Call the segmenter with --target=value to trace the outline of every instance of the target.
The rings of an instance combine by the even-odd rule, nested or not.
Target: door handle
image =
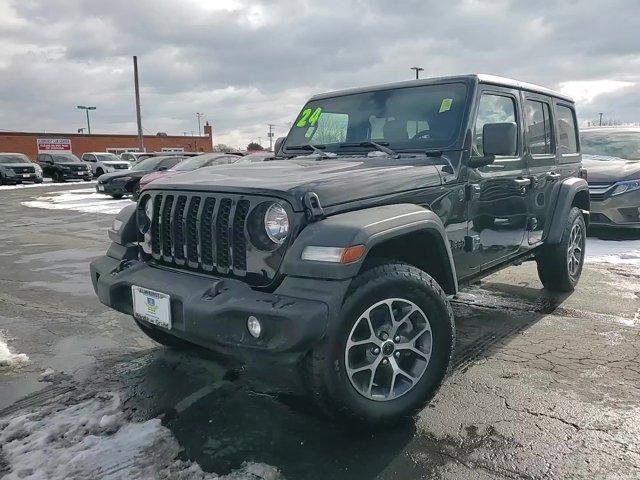
[[[554,181],[560,178],[562,176],[558,173],[554,172],[548,172],[546,175],[547,179]]]
[[[526,187],[530,185],[531,185],[531,179],[529,178],[517,178],[513,180],[515,182],[517,186],[522,187]]]

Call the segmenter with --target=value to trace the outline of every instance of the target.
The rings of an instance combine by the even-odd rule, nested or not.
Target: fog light
[[[258,338],[261,334],[261,324],[259,320],[257,318],[253,316],[249,316],[247,322],[247,327],[249,331],[249,332],[253,337]]]

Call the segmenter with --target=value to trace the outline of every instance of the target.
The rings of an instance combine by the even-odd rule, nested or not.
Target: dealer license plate
[[[30,174],[26,173],[25,173],[21,175],[25,178],[29,178],[30,176]]]
[[[79,171],[78,170],[77,175],[81,176],[84,175],[85,172],[81,171]]]
[[[132,286],[133,305],[134,311],[134,316],[139,319],[147,322],[167,329],[171,329],[171,321],[170,296],[166,294],[137,286]]]
[[[104,191],[104,186],[100,185],[96,188],[98,188],[98,191]]]

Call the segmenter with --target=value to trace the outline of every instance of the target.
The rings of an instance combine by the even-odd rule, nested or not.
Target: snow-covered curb
[[[29,363],[29,357],[25,354],[16,354],[11,352],[8,346],[5,338],[0,331],[0,368],[7,367],[18,367],[25,364]]]
[[[586,246],[586,256],[585,261],[588,263],[607,263],[621,265],[635,265],[640,267],[640,240],[605,240],[594,238],[588,238]]]
[[[28,479],[66,480],[95,478],[106,479],[189,479],[212,480],[283,480],[278,470],[267,465],[247,462],[238,470],[226,476],[203,472],[198,464],[177,459],[181,446],[158,418],[138,423],[130,423],[122,410],[119,395],[115,393],[101,393],[85,398],[74,404],[65,403],[44,407],[40,410],[0,420],[0,445],[2,449],[2,456],[11,470],[3,478],[7,480]]]
[[[89,213],[116,214],[123,208],[131,204],[131,200],[128,198],[116,200],[107,195],[96,193],[94,188],[78,188],[80,189],[63,190],[48,192],[44,195],[36,198],[33,200],[21,202],[21,205],[32,208],[38,208],[52,210],[68,210]]]

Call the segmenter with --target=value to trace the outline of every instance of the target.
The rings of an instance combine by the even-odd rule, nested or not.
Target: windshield
[[[100,161],[112,161],[110,162],[117,161],[121,161],[121,160],[118,156],[114,154],[110,154],[106,153],[107,154],[96,154],[97,160]]]
[[[205,166],[212,162],[211,164],[216,164],[215,159],[219,158],[224,159],[223,157],[197,156],[195,157],[191,157],[175,166],[172,170],[181,171],[189,171],[204,167]]]
[[[22,155],[0,155],[0,164],[14,164],[31,163],[29,159],[26,156]]]
[[[132,166],[130,170],[135,171],[140,171],[153,170],[158,163],[162,161],[163,157],[150,157],[152,158],[147,158],[138,162]]]
[[[409,150],[429,150],[446,148],[458,137],[466,100],[466,85],[459,83],[450,83],[372,91],[315,100],[308,102],[296,120],[287,138],[284,148],[287,154],[297,151],[294,147],[311,143],[331,152],[344,153],[365,147],[370,151],[371,145],[359,145],[364,142],[372,141],[396,151]]]
[[[81,163],[80,159],[73,155],[69,154],[65,155],[52,155],[53,162],[56,163]]]
[[[618,157],[623,159],[636,160],[640,160],[640,131],[585,131],[581,133],[581,147],[582,153],[586,154],[610,157]],[[608,160],[604,158],[601,160]]]

